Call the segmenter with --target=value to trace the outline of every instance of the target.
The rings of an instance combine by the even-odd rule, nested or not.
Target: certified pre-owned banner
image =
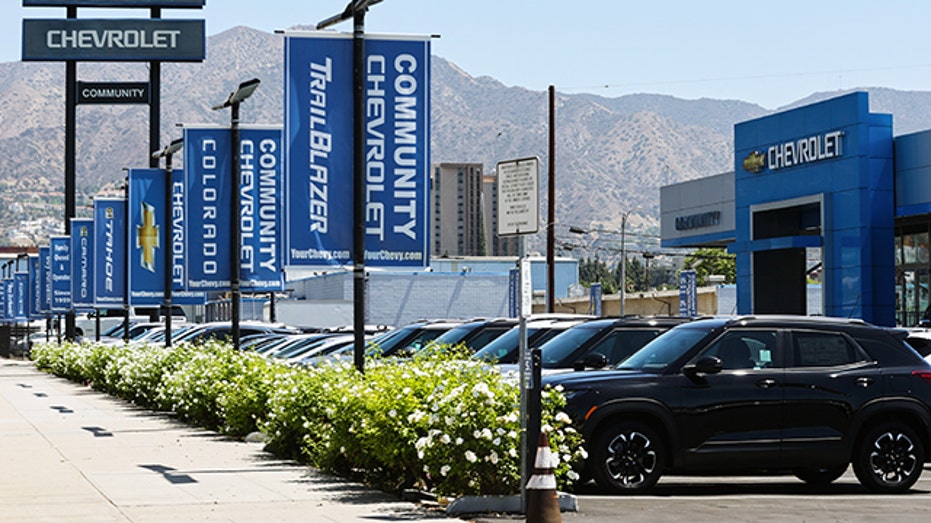
[[[184,128],[186,186],[189,194],[186,215],[191,238],[198,239],[189,243],[187,248],[188,290],[228,290],[230,285],[231,229],[231,200],[235,186],[230,182],[232,155],[230,130],[226,128]],[[240,159],[239,196],[240,218],[240,282],[242,291],[270,291],[283,289],[282,271],[282,132],[280,128],[249,127],[240,129],[239,155]]]
[[[126,220],[126,200],[119,198],[96,198],[94,202],[95,254],[95,275],[93,279],[95,287],[95,304],[97,308],[109,309],[120,308],[125,304],[126,275],[126,244],[127,239]]]
[[[172,172],[172,192],[170,200],[166,198],[165,185],[165,171],[160,169],[130,169],[129,174],[129,213],[130,255],[128,267],[131,283],[129,296],[131,305],[159,305],[163,303],[166,265],[166,248],[172,257],[172,301],[177,304],[201,304],[206,301],[203,293],[182,290],[186,264],[184,255],[186,230],[184,222],[185,189],[183,181],[184,173],[178,169]],[[171,221],[166,223],[166,205],[171,205]]]
[[[306,36],[289,36],[285,42],[285,109],[287,218],[286,223],[286,266],[348,265],[352,262],[353,197],[352,70],[351,38],[346,35]],[[428,38],[374,37],[366,37],[365,82],[366,104],[365,149],[365,224],[366,264],[383,267],[423,267],[428,264],[429,174],[429,131],[430,47]]]
[[[52,285],[51,304],[52,312],[63,313],[71,310],[71,265],[70,238],[66,236],[51,236],[50,241],[52,262],[51,273]]]
[[[94,307],[93,283],[94,271],[94,223],[92,218],[72,218],[71,223],[71,250],[72,256],[71,279],[71,287],[72,305],[77,310],[88,310]]]
[[[22,61],[119,61],[123,62],[140,61],[197,62],[205,60],[205,25],[203,20],[130,19],[23,19]]]

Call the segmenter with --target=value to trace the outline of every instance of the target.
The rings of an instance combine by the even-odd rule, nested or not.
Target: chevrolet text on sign
[[[203,61],[205,57],[205,25],[203,20],[125,19],[23,19],[22,61],[171,61],[176,62]]]

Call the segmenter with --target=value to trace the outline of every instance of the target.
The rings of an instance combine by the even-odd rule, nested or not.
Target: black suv
[[[567,412],[584,436],[589,455],[584,468],[600,486],[614,492],[637,493],[651,489],[665,472],[727,473],[760,470],[791,473],[811,484],[827,484],[840,477],[851,463],[861,484],[873,492],[893,493],[906,491],[917,481],[926,460],[931,422],[931,365],[903,341],[906,331],[876,327],[857,320],[775,316],[696,320],[670,329],[612,370],[545,376],[544,384],[562,386],[567,398]]]

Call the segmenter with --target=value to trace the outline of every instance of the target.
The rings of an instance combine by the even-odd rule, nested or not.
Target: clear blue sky
[[[386,0],[372,7],[366,18],[367,32],[438,34],[432,52],[454,63],[473,76],[492,76],[505,84],[543,91],[549,84],[566,93],[590,92],[611,97],[638,92],[667,94],[686,99],[707,98],[744,100],[774,109],[818,91],[857,87],[887,87],[904,90],[931,90],[931,2],[924,0],[783,0],[765,3],[736,0],[673,1],[669,0],[634,1],[614,0],[577,1],[555,0]],[[267,31],[318,22],[344,10],[349,0],[209,0],[202,11],[164,10],[163,18],[204,17],[209,36],[240,24]],[[64,17],[64,8],[23,8],[21,0],[2,0],[0,19],[0,62],[20,60],[22,17]],[[112,12],[96,9],[79,9],[79,18],[113,16]],[[123,10],[123,16],[149,16],[146,10]],[[350,33],[350,21],[336,27]]]

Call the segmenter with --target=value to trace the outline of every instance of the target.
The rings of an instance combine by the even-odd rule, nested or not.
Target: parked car
[[[507,364],[517,364],[519,357],[520,335],[520,327],[514,327],[506,333],[493,340],[474,354],[471,358],[492,363]],[[530,350],[536,348],[568,329],[589,320],[589,317],[576,317],[574,318],[559,318],[529,319],[526,324],[527,340],[527,345]]]
[[[375,337],[367,343],[366,355],[371,356],[380,356],[384,357],[409,355],[415,353],[428,343],[448,331],[464,323],[464,320],[433,320],[413,323]]]
[[[232,335],[232,324],[228,321],[224,322],[215,322],[204,324],[200,326],[189,330],[176,337],[172,336],[172,343],[178,343],[185,342],[194,343],[203,342],[211,340],[228,340]],[[298,331],[279,324],[272,324],[257,322],[241,322],[239,326],[240,338],[261,333],[268,333],[283,332],[297,333]]]
[[[616,365],[631,355],[658,336],[675,326],[692,320],[681,317],[649,317],[628,316],[621,318],[614,318],[594,320],[580,324],[569,329],[540,346],[542,369],[569,369],[582,370],[586,368],[603,368]]]
[[[516,325],[518,321],[516,318],[496,318],[498,319],[468,321],[445,332],[427,344],[425,348],[434,347],[463,345],[472,352],[477,351],[499,336],[504,334]]]
[[[875,327],[862,321],[824,318],[750,316],[698,320],[671,328],[611,371],[569,373],[544,377],[544,384],[561,386],[567,398],[566,411],[583,435],[589,456],[584,468],[601,487],[614,492],[637,493],[651,489],[666,472],[695,473],[727,473],[756,470],[784,471],[812,484],[828,484],[842,475],[851,463],[860,483],[873,492],[894,493],[907,491],[920,477],[931,441],[931,365],[904,342],[904,330]]]

